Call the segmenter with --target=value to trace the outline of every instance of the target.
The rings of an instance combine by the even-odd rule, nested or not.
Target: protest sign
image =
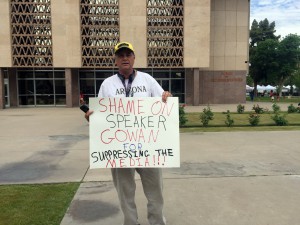
[[[161,98],[154,98],[89,98],[89,108],[95,112],[90,117],[90,168],[115,168],[138,167],[180,167],[179,137],[179,122],[178,97],[169,97],[166,103],[162,102]]]

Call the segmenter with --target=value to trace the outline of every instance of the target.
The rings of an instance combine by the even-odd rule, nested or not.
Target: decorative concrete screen
[[[12,56],[13,66],[18,67],[24,67],[28,66],[37,67],[48,67],[53,65],[52,52],[51,12],[50,0],[37,0],[33,1],[17,0],[11,0],[11,24],[12,46]]]
[[[183,0],[167,0],[163,1],[159,0],[147,0],[147,38],[148,60],[148,67],[167,68],[178,68],[183,67],[183,43],[184,39],[183,32],[183,9]]]
[[[80,0],[81,14],[81,29],[82,51],[82,66],[87,67],[110,68],[114,66],[114,47],[119,41],[120,32],[119,23],[119,0]]]

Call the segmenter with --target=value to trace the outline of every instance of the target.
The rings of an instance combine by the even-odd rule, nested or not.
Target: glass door
[[[66,103],[65,71],[61,70],[41,70],[23,69],[18,71],[18,88],[19,106],[52,106],[65,105]]]
[[[9,91],[9,85],[8,78],[4,78],[4,89],[5,103],[5,107],[10,107]]]

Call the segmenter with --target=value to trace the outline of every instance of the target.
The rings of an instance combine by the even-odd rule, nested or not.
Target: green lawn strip
[[[290,103],[294,105],[295,107],[300,101],[300,97],[298,96],[293,96],[289,98],[287,97],[281,97],[278,102],[275,98],[274,104],[275,103]],[[253,102],[272,102],[270,97],[269,96],[265,96],[263,97],[258,97],[254,98]],[[247,96],[246,99],[247,101],[251,101],[249,96]],[[297,104],[295,104],[296,102]]]
[[[234,122],[234,126],[250,126],[249,123],[248,119],[250,112],[247,112],[240,114],[234,112],[230,112],[232,118],[233,118]],[[226,114],[224,113],[218,112],[214,112],[214,119],[209,122],[209,126],[225,126]],[[200,112],[196,112],[198,113],[187,113],[188,122],[186,124],[187,127],[200,126],[202,126],[200,119]],[[282,115],[286,115],[286,119],[289,121],[289,125],[299,125],[300,127],[300,113],[293,113],[281,112],[278,114]],[[275,124],[271,117],[275,114],[271,112],[260,114],[259,113],[260,118],[260,122],[259,125],[264,126],[268,125],[269,126],[275,125]]]
[[[248,126],[250,127],[188,127],[180,128],[180,133],[197,132],[229,132],[248,131],[287,131],[300,130],[300,126],[256,126],[252,127]]]
[[[60,183],[58,184],[46,184],[14,185],[1,185],[0,188],[0,224],[19,225],[59,225],[64,215],[80,184],[81,183]]]
[[[206,131],[214,131],[212,132],[221,131],[257,131],[280,130],[300,130],[300,113],[292,113],[288,114],[287,112],[280,112],[280,115],[287,115],[285,117],[288,121],[288,126],[276,126],[274,121],[272,120],[271,116],[274,116],[274,113],[270,112],[261,114],[259,114],[260,118],[259,126],[251,126],[248,119],[250,112],[247,112],[240,114],[234,112],[230,113],[231,117],[234,121],[234,125],[232,127],[228,127],[225,125],[226,115],[225,113],[218,112],[214,112],[214,119],[209,122],[208,127],[202,127],[202,124],[200,120],[200,112],[196,113],[186,113],[188,121],[185,126],[180,129],[181,132]]]

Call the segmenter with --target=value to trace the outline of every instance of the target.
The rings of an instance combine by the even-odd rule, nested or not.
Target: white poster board
[[[162,102],[161,98],[89,98],[89,109],[94,111],[90,118],[89,132],[90,134],[90,168],[103,168],[150,167],[180,167],[179,120],[178,97],[169,97],[166,103]]]

